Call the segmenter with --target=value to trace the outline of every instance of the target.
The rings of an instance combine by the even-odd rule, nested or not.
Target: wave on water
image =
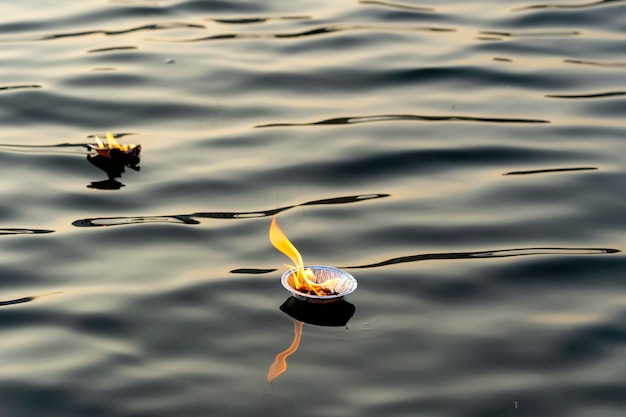
[[[261,211],[241,212],[198,212],[187,214],[156,216],[107,217],[93,218],[89,218],[77,220],[72,223],[75,227],[91,227],[114,226],[149,223],[175,223],[193,225],[201,223],[194,218],[229,219],[243,219],[265,217],[269,217],[284,211],[298,207],[321,205],[345,204],[387,197],[390,194],[366,194],[309,201],[304,203]]]
[[[446,116],[406,115],[373,115],[371,116],[337,117],[313,122],[297,123],[272,123],[254,126],[257,128],[310,126],[323,125],[344,125],[362,123],[398,121],[419,121],[442,122],[454,122],[458,121],[463,122],[500,123],[527,123],[531,124],[550,123],[548,120],[538,119],[512,118],[484,117],[460,116],[456,115]]]
[[[398,264],[432,260],[457,260],[461,259],[498,258],[527,256],[548,255],[600,255],[621,253],[621,250],[610,248],[577,248],[555,247],[534,247],[530,248],[523,248],[501,249],[482,251],[465,252],[433,253],[404,256],[391,258],[383,261],[368,264],[358,265],[341,266],[342,269],[366,269],[383,267]],[[230,271],[231,273],[240,274],[262,274],[274,272],[277,269],[247,268],[238,268]]]
[[[55,230],[43,229],[39,229],[17,228],[0,228],[0,236],[5,235],[23,235],[42,234],[53,233]]]

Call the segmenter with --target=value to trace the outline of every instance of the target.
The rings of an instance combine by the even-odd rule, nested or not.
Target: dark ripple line
[[[131,50],[135,50],[139,49],[135,46],[118,46],[116,47],[111,47],[105,48],[93,49],[86,52],[89,53],[97,53],[103,52],[120,51]]]
[[[422,254],[392,258],[384,261],[370,264],[351,266],[344,266],[339,268],[346,269],[362,269],[382,267],[396,264],[432,260],[449,260],[462,259],[485,258],[495,258],[525,256],[540,255],[586,255],[607,254],[622,253],[617,249],[589,248],[570,248],[547,247],[543,248],[528,248],[504,249],[487,251],[465,252],[440,253]],[[230,270],[231,273],[248,274],[260,274],[271,273],[278,269],[244,268]]]
[[[235,39],[284,39],[308,37],[340,32],[356,30],[387,30],[404,31],[408,30],[417,31],[442,32],[454,32],[457,30],[452,28],[432,27],[424,27],[406,28],[359,25],[353,25],[349,26],[327,26],[310,29],[298,32],[282,33],[238,33],[220,34],[197,38],[170,41],[168,40],[159,40],[162,42],[174,42],[187,43],[216,40]]]
[[[47,294],[35,296],[29,296],[16,299],[1,301],[0,302],[0,306],[6,306],[20,304],[30,302],[43,297],[51,295],[59,294],[62,292],[58,291],[60,292],[55,292]]]
[[[549,98],[572,99],[587,99],[600,98],[611,97],[622,96],[626,95],[626,91],[610,91],[612,92],[596,93],[587,94],[569,95],[545,95],[545,97]]]
[[[571,168],[557,168],[545,169],[535,170],[515,171],[504,173],[505,176],[512,175],[525,175],[536,174],[547,173],[562,172],[581,171],[585,171],[598,170],[598,167],[575,167]]]
[[[563,62],[567,63],[583,65],[587,65],[603,67],[610,68],[626,68],[626,63],[616,62],[607,62],[609,63],[595,61],[585,60],[564,59]]]
[[[42,86],[38,84],[29,84],[27,85],[22,85],[4,86],[0,86],[0,91],[14,90],[23,89],[33,89],[42,88]]]
[[[141,216],[88,218],[76,220],[71,224],[77,227],[97,227],[116,226],[134,224],[157,223],[172,223],[193,225],[201,223],[196,218],[229,219],[239,219],[268,217],[293,208],[298,207],[317,205],[344,204],[381,198],[391,196],[388,194],[366,194],[309,201],[304,203],[262,211],[242,212],[197,212],[188,214],[157,216]]]
[[[54,230],[42,229],[37,229],[17,228],[0,228],[0,235],[23,235],[40,234],[44,234],[56,232]]]
[[[173,23],[155,24],[149,24],[122,30],[96,30],[77,32],[57,34],[43,36],[38,40],[49,40],[72,37],[88,36],[94,34],[102,34],[108,36],[120,35],[135,32],[147,30],[159,30],[179,28],[195,28],[204,29],[205,26],[197,24],[180,23],[174,22]]]
[[[609,254],[620,253],[621,251],[617,249],[595,248],[570,248],[548,247],[540,247],[538,248],[527,248],[507,249],[484,251],[470,252],[442,253],[422,254],[392,258],[384,261],[370,264],[342,267],[346,269],[357,269],[374,268],[396,264],[430,260],[472,259],[473,258],[495,258],[525,256],[538,255],[582,255]]]
[[[312,18],[311,16],[276,16],[272,17],[260,17],[238,18],[227,19],[223,18],[210,18],[206,20],[213,21],[217,23],[228,24],[245,24],[266,23],[271,21],[284,20],[308,20]]]
[[[516,32],[518,33],[512,32],[488,31],[482,31],[478,34],[487,35],[499,36],[508,37],[552,37],[557,36],[562,37],[573,36],[577,36],[581,34],[581,33],[577,31],[557,32]]]
[[[474,122],[497,123],[527,123],[531,124],[544,123],[550,123],[549,121],[540,119],[504,118],[491,118],[464,116],[435,116],[413,115],[372,115],[374,116],[351,117],[342,117],[327,119],[319,121],[306,123],[273,123],[254,126],[256,128],[279,127],[294,127],[324,125],[341,125],[362,123],[388,121],[463,121]]]
[[[409,5],[402,4],[376,0],[360,0],[358,4],[374,5],[386,7],[403,10],[422,12],[431,12],[435,11],[435,9],[428,7],[413,6]]]
[[[542,9],[583,9],[588,8],[599,7],[614,4],[622,3],[626,1],[626,0],[601,0],[593,2],[578,4],[541,4],[526,6],[521,7],[512,9],[513,12],[522,11]]]

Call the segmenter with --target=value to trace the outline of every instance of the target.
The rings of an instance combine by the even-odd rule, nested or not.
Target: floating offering
[[[96,135],[95,138],[97,143],[90,145],[91,149],[95,150],[98,155],[103,157],[118,158],[125,156],[127,158],[138,158],[141,149],[140,145],[129,144],[119,145],[112,133],[106,133],[107,145]]]
[[[357,281],[352,275],[340,269],[327,266],[305,266],[299,252],[287,238],[277,224],[273,217],[269,234],[270,240],[274,247],[290,258],[295,265],[287,265],[291,269],[284,273],[281,279],[282,285],[298,299],[315,303],[325,303],[334,302],[355,291],[357,287]]]
[[[107,133],[106,136],[107,143],[106,144],[97,136],[95,136],[97,143],[88,145],[89,149],[96,152],[87,156],[87,160],[94,165],[106,172],[109,180],[92,182],[89,188],[108,189],[119,189],[124,185],[114,179],[121,177],[127,167],[136,171],[140,170],[139,164],[140,160],[139,156],[141,149],[141,145],[128,144],[120,145],[111,133]]]

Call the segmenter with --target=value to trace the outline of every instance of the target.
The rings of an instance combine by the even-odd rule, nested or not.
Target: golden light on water
[[[286,371],[287,367],[286,359],[298,349],[302,334],[303,325],[304,323],[300,321],[294,319],[294,338],[290,346],[285,350],[276,355],[274,362],[270,366],[267,377],[267,381],[271,384],[273,380]]]
[[[321,296],[330,295],[335,293],[335,289],[340,280],[332,279],[321,283],[317,283],[317,278],[312,270],[304,267],[303,259],[299,252],[282,231],[278,225],[274,216],[270,227],[269,238],[274,247],[291,259],[294,265],[287,265],[288,268],[294,269],[294,273],[290,275],[289,285],[296,290],[307,294]]]

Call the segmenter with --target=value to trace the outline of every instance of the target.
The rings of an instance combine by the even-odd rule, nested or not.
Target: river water
[[[383,416],[485,417],[489,416],[610,417],[626,413],[626,237],[626,48],[626,1],[620,0],[437,0],[229,1],[225,0],[33,0],[3,4],[0,20],[0,339],[0,414],[24,417]],[[341,267],[358,279],[358,289],[339,303],[318,307],[296,303],[279,282],[289,260],[269,244],[268,231],[273,216],[309,264]],[[114,169],[89,146],[109,131],[122,144],[141,144],[140,160]],[[267,377],[277,355],[285,360],[281,374]]]

